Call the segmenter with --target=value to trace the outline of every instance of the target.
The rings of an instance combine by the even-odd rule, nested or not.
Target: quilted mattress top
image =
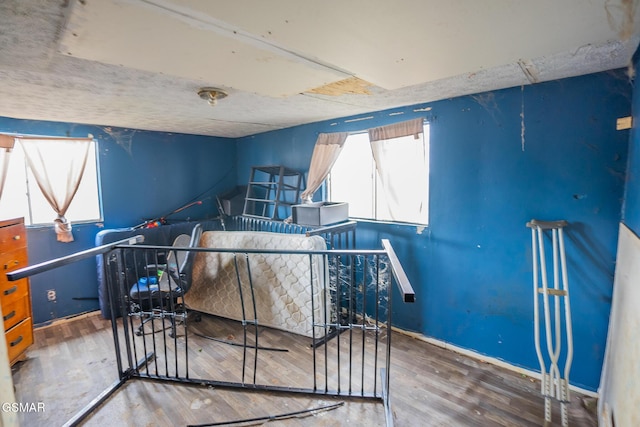
[[[260,325],[269,326],[307,336],[324,336],[324,328],[312,326],[328,322],[331,311],[325,279],[327,266],[322,255],[275,253],[246,254],[239,251],[234,253],[199,252],[194,259],[192,287],[185,296],[185,302],[189,308],[232,319],[256,321]],[[210,231],[203,233],[200,243],[201,247],[225,249],[250,249],[283,251],[308,250],[323,250],[327,247],[324,238],[317,236],[307,237],[303,235],[244,231],[236,232]]]

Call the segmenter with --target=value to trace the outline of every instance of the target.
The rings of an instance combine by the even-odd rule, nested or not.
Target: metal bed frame
[[[287,234],[304,234],[308,236],[318,235],[323,237],[327,243],[328,248],[333,249],[350,249],[356,247],[356,227],[357,223],[354,221],[347,221],[340,223],[318,227],[295,224],[243,216],[232,216],[225,219],[221,217],[222,225],[222,229],[237,231],[263,231]]]
[[[78,425],[129,380],[140,379],[205,386],[338,397],[349,399],[372,399],[384,405],[386,425],[393,425],[389,392],[391,343],[391,323],[393,282],[404,304],[414,302],[416,295],[389,241],[382,239],[382,250],[330,249],[319,251],[290,251],[196,248],[142,245],[141,235],[7,273],[8,280],[17,280],[97,255],[104,256],[112,311],[121,315],[112,317],[112,330],[119,378],[66,423],[70,426]],[[260,321],[250,312],[242,322],[242,355],[237,373],[231,378],[202,378],[195,374],[190,363],[195,351],[191,343],[198,339],[189,334],[194,323],[181,298],[169,299],[158,309],[145,312],[133,308],[127,292],[132,284],[127,274],[133,270],[138,276],[146,274],[130,263],[132,259],[153,261],[172,252],[176,255],[181,251],[232,253],[237,273],[239,268],[250,270],[249,263],[238,262],[253,256],[268,254],[294,254],[310,261],[315,257],[329,274],[325,274],[320,286],[331,295],[332,316],[325,309],[320,318],[312,317],[314,337],[307,350],[308,360],[300,360],[302,369],[309,369],[303,381],[284,385],[259,368],[258,360],[269,357],[259,343],[263,342]],[[136,336],[134,330],[142,321],[143,316],[154,316],[159,322],[151,322],[152,333]],[[165,320],[171,318],[181,326],[181,332],[170,338]],[[334,330],[333,339],[325,340],[322,345],[316,345],[315,328],[324,331],[325,338]],[[255,299],[251,283],[251,293],[244,295],[239,285],[239,299]],[[322,236],[324,230],[308,231]],[[198,351],[202,351],[202,343],[198,342]]]

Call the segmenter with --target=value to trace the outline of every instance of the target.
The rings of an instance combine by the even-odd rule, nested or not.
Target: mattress
[[[245,254],[241,249],[253,249],[273,251],[302,250],[326,250],[326,243],[322,237],[264,232],[242,231],[235,232],[209,231],[202,234],[200,247],[227,249],[240,249],[236,253],[198,252],[194,258],[192,284],[184,299],[188,308],[210,314],[241,321],[257,321],[258,325],[267,326],[310,337],[314,336],[314,320],[316,338],[323,337],[326,329],[317,325],[328,323],[333,315],[329,293],[325,282],[328,272],[322,255],[271,253]]]

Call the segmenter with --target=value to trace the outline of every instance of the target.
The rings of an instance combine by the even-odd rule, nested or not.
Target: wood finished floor
[[[393,333],[391,365],[391,402],[396,426],[543,426],[543,403],[537,381],[401,334]],[[85,426],[175,426],[211,423],[280,414],[346,402],[336,409],[296,418],[267,422],[268,426],[337,426],[384,426],[384,407],[376,402],[319,396],[244,391],[137,380],[130,380],[85,421]],[[118,378],[110,323],[95,313],[35,330],[35,345],[28,351],[27,360],[14,366],[13,376],[17,402],[44,403],[44,412],[20,413],[20,426],[57,426],[63,424]],[[198,349],[190,353],[190,369],[202,378],[218,375],[222,378],[238,379],[237,360],[242,349],[204,339],[189,333],[190,347]],[[292,349],[290,353],[273,353],[260,359],[265,381],[280,381],[285,384],[309,381],[307,374],[288,363],[305,339],[267,330],[260,332],[261,344]],[[584,407],[594,402],[573,392],[569,410],[571,426],[597,426],[595,415]],[[206,317],[194,330],[238,341],[240,335],[233,323]],[[554,404],[554,425],[560,425],[559,408]],[[158,357],[162,371],[163,354]],[[237,425],[263,425],[259,423]]]

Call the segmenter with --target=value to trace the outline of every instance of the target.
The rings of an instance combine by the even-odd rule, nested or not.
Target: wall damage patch
[[[619,36],[622,40],[628,40],[635,32],[635,21],[638,4],[638,0],[621,0],[619,4],[615,4],[610,0],[605,1],[605,11],[610,28],[617,32]]]

